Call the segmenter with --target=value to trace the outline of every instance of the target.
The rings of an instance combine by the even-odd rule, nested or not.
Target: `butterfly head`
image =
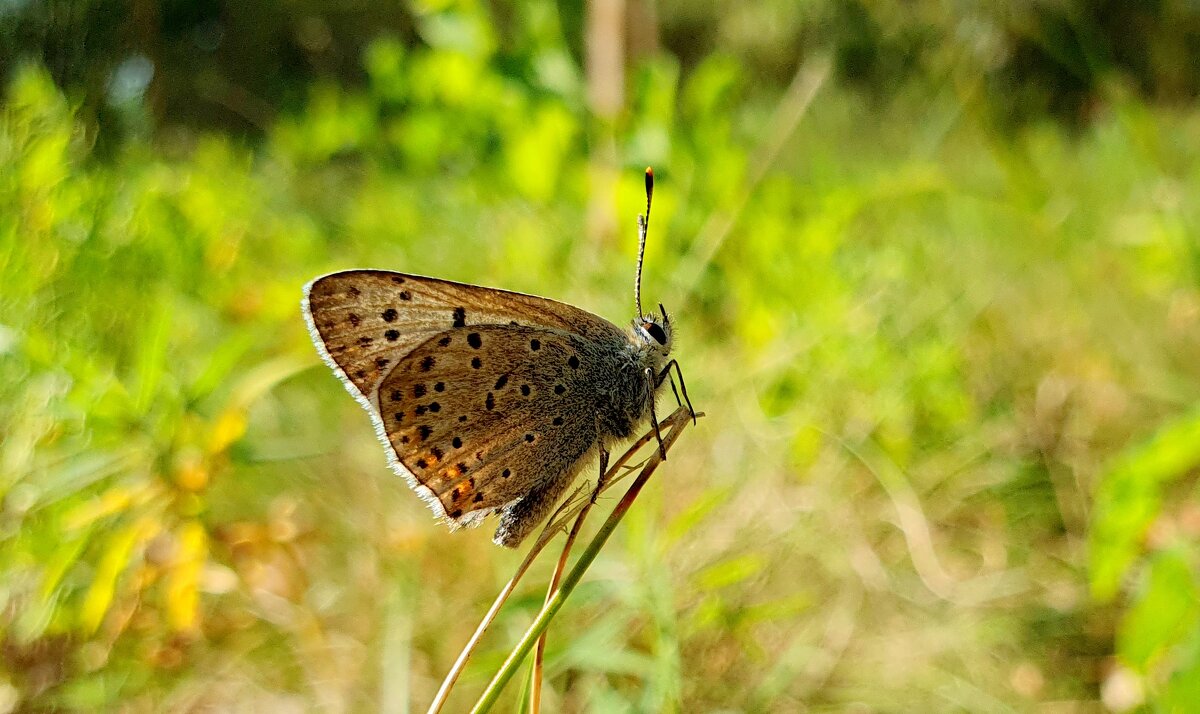
[[[656,366],[668,357],[672,346],[672,329],[669,317],[660,303],[661,315],[643,315],[633,321],[633,332],[638,345]]]

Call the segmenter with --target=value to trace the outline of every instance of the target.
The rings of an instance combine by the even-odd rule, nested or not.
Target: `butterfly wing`
[[[460,525],[474,523],[488,513],[505,510],[534,493],[538,503],[555,501],[599,439],[593,404],[588,401],[594,376],[588,374],[590,363],[577,359],[587,344],[565,331],[519,325],[485,325],[451,329],[438,334],[413,350],[386,375],[378,388],[384,433],[401,464],[441,507],[436,509]],[[515,546],[525,533],[514,533],[500,542]],[[536,516],[521,521],[540,521]]]
[[[535,296],[388,271],[354,270],[323,276],[306,286],[303,308],[313,339],[325,360],[370,414],[380,438],[388,448],[390,464],[429,504],[434,513],[456,525],[472,525],[488,512],[510,505],[525,492],[575,468],[595,442],[594,430],[572,429],[568,440],[551,430],[558,415],[547,400],[557,385],[579,396],[582,374],[561,359],[551,360],[551,349],[626,339],[614,324],[570,305]],[[538,389],[536,400],[522,394],[522,385]],[[469,341],[474,333],[481,340],[479,348]],[[541,342],[543,352],[531,348],[532,341]],[[510,384],[494,386],[507,374]],[[480,423],[470,423],[471,415],[479,415]],[[485,369],[481,361],[484,354],[490,357]],[[456,436],[465,446],[454,447]],[[494,406],[487,409],[489,393]]]
[[[436,334],[449,329],[475,325],[519,325],[554,328],[589,339],[625,339],[621,330],[607,320],[566,304],[541,297],[420,276],[377,270],[351,270],[323,276],[306,285],[302,306],[313,338],[324,358],[357,398],[373,400],[375,388],[399,355],[403,355]]]

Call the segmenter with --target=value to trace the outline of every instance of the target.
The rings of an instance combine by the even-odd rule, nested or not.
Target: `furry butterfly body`
[[[653,417],[655,395],[665,379],[671,340],[668,316],[639,315],[628,332],[595,315],[560,302],[524,294],[413,275],[374,270],[354,270],[325,275],[306,286],[302,309],[320,354],[369,413],[393,467],[429,505],[436,515],[454,527],[474,525],[490,512],[501,515],[495,542],[514,548],[545,517],[590,458]]]

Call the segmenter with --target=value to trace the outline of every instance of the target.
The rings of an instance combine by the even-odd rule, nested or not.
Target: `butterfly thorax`
[[[604,442],[628,438],[648,419],[656,392],[661,383],[659,377],[669,357],[671,340],[669,323],[647,316],[635,321],[622,348],[614,352],[615,359],[600,367],[603,376],[597,375],[605,387],[597,390],[604,397],[596,403],[599,439]]]

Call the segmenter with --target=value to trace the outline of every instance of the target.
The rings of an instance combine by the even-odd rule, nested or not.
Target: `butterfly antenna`
[[[635,301],[638,318],[642,318],[641,295],[641,278],[644,255],[653,191],[653,172],[651,167],[647,167],[645,174],[645,184],[647,200],[647,205],[645,214],[638,217],[639,245],[635,284]]]

